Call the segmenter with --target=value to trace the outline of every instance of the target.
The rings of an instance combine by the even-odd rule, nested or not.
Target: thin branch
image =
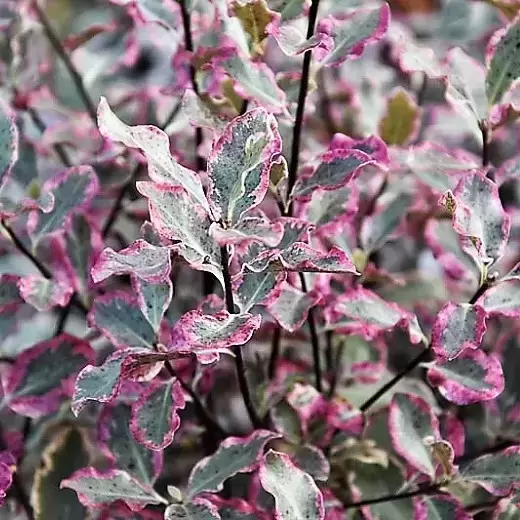
[[[39,5],[37,0],[33,0],[32,5],[35,11],[47,37],[57,55],[58,55],[67,69],[75,85],[79,95],[95,127],[97,128],[97,113],[95,105],[87,90],[86,89],[82,78],[67,52],[63,46],[57,33],[56,33],[43,9]]]
[[[339,381],[342,366],[341,362],[345,346],[345,342],[341,341],[337,349],[335,358],[333,366],[332,376],[329,390],[327,396],[329,400],[333,398]]]
[[[253,402],[246,374],[246,369],[240,346],[234,346],[232,349],[235,359],[236,372],[240,390],[251,421],[255,428],[261,428],[263,423],[257,412]],[[220,248],[221,255],[225,293],[225,299],[227,311],[231,314],[236,314],[233,296],[231,278],[229,267],[229,257],[226,245]]]
[[[423,495],[438,493],[440,489],[444,484],[429,484],[420,486],[415,490],[391,495],[387,495],[377,498],[348,503],[344,505],[345,510],[352,509],[358,509],[362,507],[383,503],[396,501]]]
[[[295,123],[293,131],[293,137],[291,147],[291,155],[288,178],[288,194],[291,193],[296,181],[299,159],[300,145],[306,97],[307,97],[310,72],[310,68],[312,56],[312,50],[309,49],[304,53],[304,57],[302,70]],[[307,39],[311,38],[314,34],[318,11],[319,4],[319,0],[313,0],[309,12],[309,18],[307,32]]]
[[[270,356],[268,366],[268,376],[269,380],[273,379],[275,375],[276,371],[277,362],[279,358],[280,354],[280,346],[281,342],[282,330],[280,326],[277,326],[274,331],[272,339]]]
[[[483,143],[482,144],[482,166],[484,167],[488,166],[490,161],[489,154],[489,148],[491,133],[490,127],[488,121],[484,120],[479,122],[479,127],[481,131],[482,139]]]

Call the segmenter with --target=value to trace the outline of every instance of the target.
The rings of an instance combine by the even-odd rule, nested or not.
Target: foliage
[[[518,518],[520,483],[520,182],[520,3],[516,0],[3,0],[0,4],[0,486],[0,518],[52,520],[65,519],[324,520]]]

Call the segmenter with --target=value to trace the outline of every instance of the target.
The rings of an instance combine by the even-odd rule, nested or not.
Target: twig
[[[235,359],[236,372],[240,390],[251,421],[255,428],[261,428],[263,423],[258,414],[254,405],[246,375],[246,369],[240,346],[234,346],[232,349]],[[225,299],[227,311],[231,314],[236,314],[233,296],[231,278],[229,267],[229,257],[226,245],[220,248],[221,255],[223,274],[225,293]]]
[[[47,37],[57,55],[59,56],[67,69],[75,85],[79,95],[95,127],[97,128],[97,113],[95,105],[84,85],[83,80],[77,69],[71,60],[67,52],[61,42],[58,35],[53,28],[46,14],[39,4],[37,0],[33,0],[32,5],[35,11]]]
[[[329,400],[333,398],[336,390],[336,388],[340,378],[341,368],[341,362],[345,346],[345,342],[341,340],[341,342],[338,346],[336,353],[335,359],[332,370],[332,376],[329,390],[327,396]]]
[[[271,351],[269,359],[268,368],[268,376],[269,380],[273,379],[275,375],[277,362],[280,354],[280,345],[281,341],[282,331],[281,327],[277,326],[274,331],[273,334],[271,346]]]
[[[490,133],[491,131],[487,120],[479,121],[479,127],[481,131],[482,137],[482,166],[485,167],[489,165],[490,160],[489,155]]]

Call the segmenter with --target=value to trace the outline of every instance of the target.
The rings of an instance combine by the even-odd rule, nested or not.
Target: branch
[[[268,368],[268,376],[269,380],[273,379],[275,375],[277,362],[279,358],[280,354],[280,347],[282,332],[282,327],[278,326],[274,329],[271,346],[271,351],[269,359]]]
[[[37,0],[33,0],[31,4],[35,11],[47,37],[57,55],[59,56],[67,69],[75,85],[79,95],[95,127],[97,128],[97,111],[94,103],[84,85],[83,80],[77,69],[71,60],[67,52],[63,46],[58,35],[53,28],[45,12],[39,5]]]
[[[251,421],[255,428],[261,428],[263,423],[256,411],[252,398],[246,375],[246,369],[240,346],[233,346],[232,349],[235,359],[236,372],[240,390]],[[227,311],[231,314],[236,314],[233,296],[231,278],[229,267],[229,257],[226,245],[220,248],[222,263],[225,293],[225,299]]]
[[[482,166],[484,167],[488,166],[490,161],[489,156],[489,147],[491,135],[491,131],[488,120],[484,120],[479,122],[479,127],[481,131],[482,137]]]

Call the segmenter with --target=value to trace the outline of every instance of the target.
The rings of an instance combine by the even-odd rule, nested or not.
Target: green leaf
[[[379,134],[384,141],[389,145],[403,146],[407,144],[416,136],[420,119],[420,111],[418,106],[408,92],[399,87],[390,97],[388,101],[386,113],[379,123]]]
[[[15,121],[15,115],[3,100],[0,103],[0,189],[4,184],[18,158],[18,130]]]

